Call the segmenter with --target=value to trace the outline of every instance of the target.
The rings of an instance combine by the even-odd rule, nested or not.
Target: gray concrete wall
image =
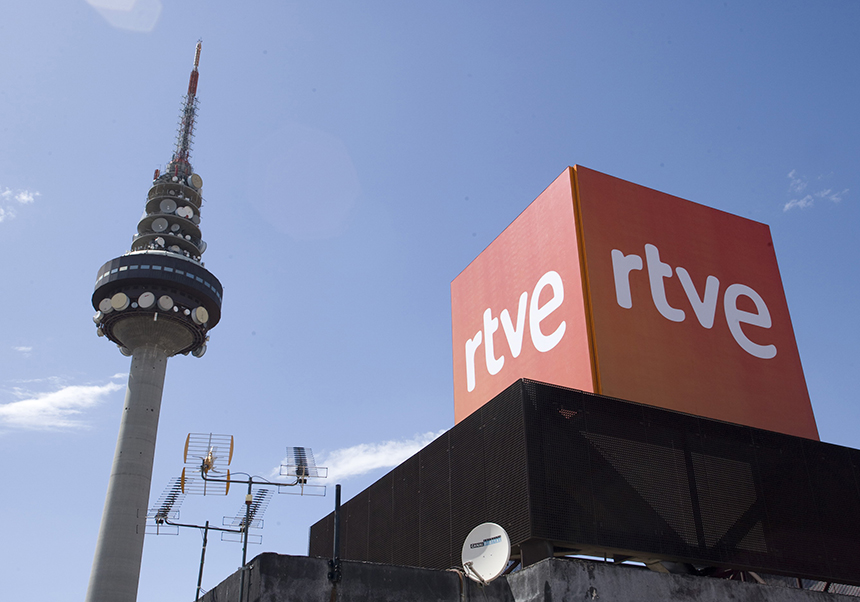
[[[607,602],[857,602],[858,598],[773,585],[764,585],[712,578],[658,573],[639,567],[566,559],[547,559],[482,587],[455,572],[348,561],[342,561],[342,580],[334,587],[328,580],[328,559],[279,555],[267,552],[252,560],[246,573],[246,589],[241,602],[524,602],[565,602],[596,600]],[[239,602],[240,575],[235,573],[201,598],[205,602]]]

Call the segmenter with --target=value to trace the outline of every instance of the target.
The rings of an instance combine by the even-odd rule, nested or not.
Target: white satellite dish
[[[162,295],[157,302],[159,308],[163,311],[168,311],[172,308],[174,308],[174,304],[173,300],[170,296],[166,295]]]
[[[165,198],[160,203],[159,207],[163,213],[174,213],[177,208],[177,203],[173,199]]]
[[[497,524],[488,522],[477,526],[469,533],[464,542],[461,555],[464,571],[469,578],[479,583],[486,584],[500,576],[504,571],[510,559],[511,549],[510,539],[504,528]]]
[[[153,293],[148,291],[141,294],[138,298],[138,306],[144,309],[149,309],[154,305],[156,301],[155,297]]]
[[[111,305],[114,310],[121,311],[127,308],[130,304],[130,299],[126,294],[122,292],[118,292],[112,296],[110,301]]]
[[[151,225],[152,231],[159,233],[164,231],[168,228],[169,224],[167,220],[163,217],[159,217],[154,219]]]
[[[202,325],[208,322],[209,316],[208,310],[202,306],[198,306],[191,314],[192,319],[196,325]]]

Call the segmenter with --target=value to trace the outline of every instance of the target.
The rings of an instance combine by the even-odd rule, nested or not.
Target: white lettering
[[[475,373],[475,354],[482,341],[482,331],[479,330],[472,339],[467,340],[465,345],[466,361],[467,385],[467,391],[470,392],[474,390],[476,384]]]
[[[726,289],[724,296],[724,309],[729,330],[736,341],[745,351],[754,356],[763,359],[770,359],[776,356],[777,350],[775,345],[759,345],[750,340],[741,329],[740,324],[743,323],[770,329],[772,323],[768,308],[759,294],[750,287],[740,284],[733,284]],[[748,312],[737,308],[737,298],[742,295],[752,299],[756,307],[756,313]]]
[[[706,280],[704,295],[700,300],[697,291],[687,270],[682,267],[677,267],[676,272],[697,318],[702,326],[707,329],[711,329],[714,323],[718,293],[719,285],[719,281],[716,277],[709,275]]]
[[[733,338],[743,350],[759,359],[770,359],[776,356],[777,351],[775,345],[760,345],[750,340],[744,333],[740,325],[747,324],[770,329],[772,323],[769,311],[762,297],[750,287],[742,284],[733,284],[725,290],[723,302],[726,321]],[[683,322],[686,316],[685,311],[668,305],[664,279],[672,277],[672,267],[660,260],[658,248],[651,244],[645,244],[645,253],[652,300],[659,313],[669,320],[675,322]],[[720,282],[715,276],[707,275],[703,294],[701,298],[688,271],[682,267],[677,267],[675,271],[693,310],[702,328],[711,329],[714,325]],[[642,258],[634,254],[626,255],[618,249],[612,249],[611,254],[617,304],[622,308],[631,309],[633,304],[630,283],[631,271],[642,269]],[[754,302],[756,309],[755,314],[737,308],[737,298],[744,295]]]
[[[512,357],[516,358],[521,354],[528,316],[528,327],[532,343],[537,351],[546,352],[558,345],[566,330],[566,322],[562,320],[552,333],[545,335],[541,329],[541,323],[560,307],[564,299],[564,289],[561,277],[556,271],[549,271],[540,278],[533,289],[531,301],[527,291],[522,293],[518,300],[515,326],[508,309],[503,309],[498,319],[493,316],[492,308],[485,309],[482,316],[482,329],[465,342],[466,384],[468,393],[476,389],[476,356],[478,347],[483,344],[486,368],[491,376],[499,373],[505,365],[505,355],[496,356],[494,336],[498,329],[500,321]],[[539,305],[539,297],[545,287],[550,287],[552,295],[543,306]]]
[[[636,254],[625,255],[619,249],[613,249],[611,253],[615,283],[616,297],[618,305],[626,309],[632,308],[632,297],[630,288],[629,275],[632,270],[641,270],[643,266],[642,258]]]
[[[515,329],[511,321],[510,315],[507,309],[503,310],[500,316],[501,322],[511,353],[514,358],[518,357],[521,352],[524,332],[525,319],[528,296],[528,292],[523,292],[519,299],[517,314],[517,324]]]
[[[498,328],[498,319],[492,317],[491,309],[487,308],[483,314],[484,347],[487,370],[492,375],[497,374],[502,368],[504,364],[504,355],[497,359],[495,357],[493,336]]]
[[[666,318],[674,322],[682,322],[685,318],[685,314],[683,310],[674,308],[669,305],[665,293],[665,287],[663,279],[672,277],[672,268],[667,264],[660,261],[659,252],[656,246],[646,243],[645,248],[649,279],[653,302],[658,311]]]
[[[554,348],[560,341],[564,334],[566,328],[566,324],[563,320],[552,334],[544,335],[540,328],[540,322],[546,318],[562,304],[564,297],[564,292],[562,280],[559,274],[554,271],[550,271],[543,275],[535,286],[529,308],[529,323],[531,338],[535,348],[540,352],[547,352]],[[541,307],[538,304],[541,291],[546,286],[551,287],[553,295],[547,303]]]

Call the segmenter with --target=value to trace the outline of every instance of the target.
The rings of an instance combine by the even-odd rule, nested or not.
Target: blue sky
[[[224,312],[204,358],[178,357],[169,362],[153,481],[153,500],[179,471],[186,432],[230,433],[237,438],[232,469],[268,477],[292,445],[312,446],[318,462],[339,471],[346,500],[372,482],[395,461],[453,424],[449,282],[568,165],[578,164],[770,225],[821,440],[858,448],[858,273],[860,209],[860,38],[860,6],[855,2],[338,2],[172,2],[156,0],[48,0],[5,5],[0,20],[0,318],[0,453],[5,475],[0,510],[5,519],[0,565],[7,568],[6,597],[36,600],[82,599],[86,588],[114,448],[129,360],[96,334],[89,300],[99,265],[128,250],[154,170],[169,161],[196,40],[203,39],[198,96],[201,102],[192,164],[205,181],[201,229],[208,243],[205,264],[225,285]],[[195,530],[146,540],[139,600],[192,599],[202,541]],[[332,494],[324,498],[275,497],[264,516],[263,543],[250,551],[306,554],[308,527],[334,507]],[[241,494],[222,498],[187,498],[181,510],[184,522],[219,522],[242,507]],[[212,538],[203,583],[209,589],[240,565],[241,547]]]

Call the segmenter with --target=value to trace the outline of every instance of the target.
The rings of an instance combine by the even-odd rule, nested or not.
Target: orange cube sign
[[[523,377],[706,417],[814,439],[818,436],[769,230],[765,225],[634,184],[579,166],[566,169],[517,219],[452,282],[452,301],[455,419],[459,422],[519,378]]]

